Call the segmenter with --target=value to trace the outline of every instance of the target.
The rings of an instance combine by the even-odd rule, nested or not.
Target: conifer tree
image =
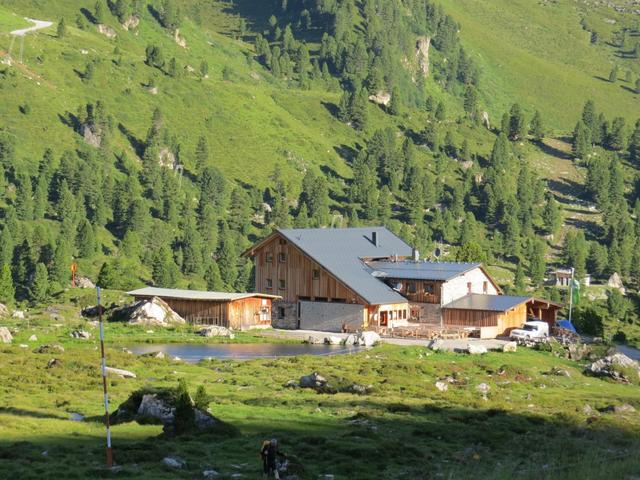
[[[63,16],[59,21],[57,27],[57,37],[60,39],[64,38],[66,34],[66,24]]]
[[[3,263],[0,267],[0,303],[7,304],[13,304],[15,295],[15,290],[12,276],[10,266],[8,263]]]
[[[70,267],[72,260],[72,255],[71,248],[66,239],[61,236],[57,239],[50,276],[52,281],[58,283],[64,287],[70,282]]]
[[[33,280],[29,289],[29,294],[30,298],[33,302],[38,304],[43,303],[46,301],[49,295],[49,280],[46,266],[42,263],[37,263]]]
[[[629,160],[637,166],[640,166],[640,119],[636,122],[634,130],[629,139],[629,144],[628,148],[629,152]]]
[[[610,72],[609,77],[609,82],[614,83],[617,81],[618,77],[619,67],[616,65],[615,65]]]
[[[213,261],[210,261],[205,272],[204,278],[207,284],[207,289],[211,291],[224,291],[225,288],[217,262]]]
[[[562,214],[558,202],[554,199],[552,195],[548,195],[542,215],[543,220],[545,229],[548,233],[555,236],[558,232],[561,226],[562,222]]]
[[[162,245],[153,257],[152,272],[152,279],[155,286],[167,288],[175,287],[178,281],[180,272],[179,269],[174,260],[170,249],[166,245]]]
[[[523,267],[522,262],[518,261],[516,264],[516,269],[514,277],[514,293],[519,294],[523,294],[526,290],[525,276]]]
[[[236,242],[234,237],[227,227],[226,223],[223,223],[220,236],[220,245],[218,253],[218,265],[225,289],[232,290],[238,276],[237,260],[238,256],[236,248]]]
[[[105,20],[106,10],[103,0],[97,0],[94,6],[94,13],[93,15],[95,20],[97,24],[104,24]]]
[[[526,130],[525,118],[520,105],[516,103],[512,105],[509,115],[509,131],[508,135],[511,140],[517,140],[523,138],[525,134]]]
[[[0,235],[0,265],[10,265],[13,259],[14,251],[14,242],[13,237],[11,233],[11,229],[5,224],[5,225]]]
[[[542,141],[545,135],[545,131],[540,112],[537,109],[531,121],[529,133],[533,138],[534,140],[539,142]]]
[[[83,219],[80,223],[76,239],[77,243],[77,247],[80,257],[85,258],[90,258],[96,253],[96,241],[93,227],[87,219]]]
[[[542,285],[546,268],[545,253],[546,255],[546,243],[541,239],[537,238],[533,240],[529,260],[529,275],[534,286],[538,287]]]
[[[401,110],[401,106],[400,91],[395,85],[392,91],[391,99],[389,105],[389,113],[395,116],[399,115]]]
[[[585,159],[591,151],[591,133],[582,120],[580,120],[576,125],[573,135],[572,146],[572,152],[574,157],[578,159]]]
[[[198,171],[202,171],[208,165],[210,156],[209,153],[208,143],[205,136],[199,136],[198,142],[196,146],[195,153],[196,164]]]
[[[183,238],[182,242],[183,258],[183,262],[182,269],[185,274],[201,274],[203,266],[203,248],[202,239],[196,225],[194,215],[190,212],[182,213],[185,218],[183,225]]]

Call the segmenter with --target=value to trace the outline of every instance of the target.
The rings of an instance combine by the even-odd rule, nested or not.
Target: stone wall
[[[411,303],[410,308],[412,312],[418,310],[420,323],[427,323],[431,324],[440,325],[441,323],[442,313],[441,308],[439,304],[419,303]]]
[[[275,301],[272,304],[272,324],[273,328],[292,329],[299,329],[297,310],[297,303],[293,302]]]
[[[301,316],[300,321],[300,328],[304,329],[325,331],[330,332],[341,332],[344,324],[354,329],[362,328],[364,317],[364,306],[356,304],[302,301],[300,305]]]

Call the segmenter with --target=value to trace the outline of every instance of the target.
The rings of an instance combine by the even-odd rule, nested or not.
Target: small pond
[[[259,344],[153,344],[135,345],[127,347],[135,354],[144,354],[156,352],[163,352],[168,358],[177,357],[189,363],[195,363],[207,358],[220,359],[246,360],[257,358],[271,358],[302,355],[315,355],[324,356],[355,353],[361,351],[363,347],[332,345],[286,344],[276,344],[263,343]]]

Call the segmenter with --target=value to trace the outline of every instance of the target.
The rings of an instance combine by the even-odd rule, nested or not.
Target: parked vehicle
[[[510,334],[510,338],[518,340],[529,340],[536,339],[545,338],[549,336],[549,326],[547,322],[541,321],[529,321],[524,324],[522,328],[512,330]]]

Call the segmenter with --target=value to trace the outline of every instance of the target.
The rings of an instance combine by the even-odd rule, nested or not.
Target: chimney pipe
[[[376,231],[373,231],[371,235],[371,239],[373,244],[377,247],[379,246],[378,240],[378,236]]]
[[[414,247],[412,250],[412,258],[414,262],[418,262],[420,259],[420,255],[418,250]]]

